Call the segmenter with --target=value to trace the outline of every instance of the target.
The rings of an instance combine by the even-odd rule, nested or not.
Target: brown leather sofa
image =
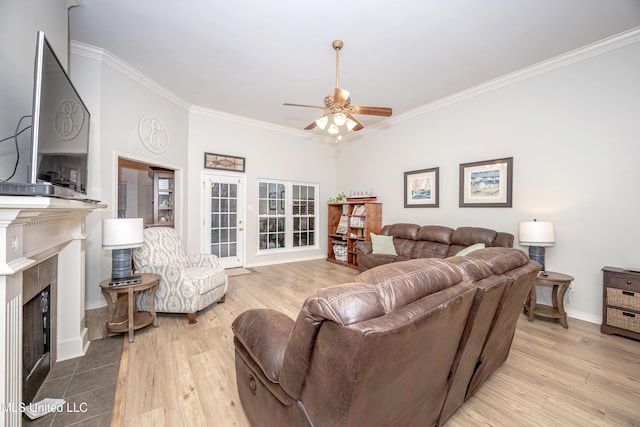
[[[385,236],[392,236],[397,255],[379,254],[374,254],[371,242],[358,242],[356,248],[358,268],[361,272],[374,267],[385,264],[419,258],[444,258],[452,256],[467,247],[481,242],[487,247],[513,247],[514,236],[512,234],[479,227],[460,227],[454,230],[448,227],[431,225],[423,226],[405,223],[384,226],[379,234]]]
[[[272,309],[254,309],[242,313],[233,322],[237,384],[242,407],[253,426],[441,426],[483,383],[507,358],[522,305],[540,269],[539,265],[518,249],[488,248],[475,251],[466,256],[443,259],[419,259],[384,265],[367,271],[355,277],[354,282],[321,289],[307,298],[296,320]]]

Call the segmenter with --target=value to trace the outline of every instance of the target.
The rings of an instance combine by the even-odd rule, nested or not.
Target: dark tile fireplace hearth
[[[45,289],[23,305],[23,403],[30,403],[40,387],[50,370],[50,322],[49,318],[50,310],[50,286],[47,286]]]
[[[23,363],[22,382],[22,401],[30,404],[55,363],[56,333],[56,311],[57,275],[57,256],[53,256],[23,272],[23,319],[22,324],[23,332],[22,359]]]

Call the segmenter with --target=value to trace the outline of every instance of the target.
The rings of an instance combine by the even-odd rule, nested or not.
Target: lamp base
[[[530,259],[539,263],[543,266],[540,273],[542,276],[547,276],[545,268],[545,247],[529,246],[529,255]]]
[[[112,272],[111,276],[113,280],[125,279],[131,277],[131,273],[132,261],[131,256],[132,250],[130,247],[125,249],[117,249],[112,251]]]

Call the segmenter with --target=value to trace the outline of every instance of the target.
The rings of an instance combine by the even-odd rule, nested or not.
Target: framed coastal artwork
[[[405,172],[404,175],[404,208],[427,207],[439,207],[439,167],[434,168]]]
[[[460,164],[459,191],[459,207],[512,207],[513,157]]]

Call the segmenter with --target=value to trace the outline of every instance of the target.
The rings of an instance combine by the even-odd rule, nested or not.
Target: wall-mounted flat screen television
[[[86,194],[87,186],[90,113],[61,64],[43,32],[39,30],[37,37],[34,77],[31,148],[29,171],[29,182],[50,184],[57,187],[69,190],[68,196],[74,193]]]

